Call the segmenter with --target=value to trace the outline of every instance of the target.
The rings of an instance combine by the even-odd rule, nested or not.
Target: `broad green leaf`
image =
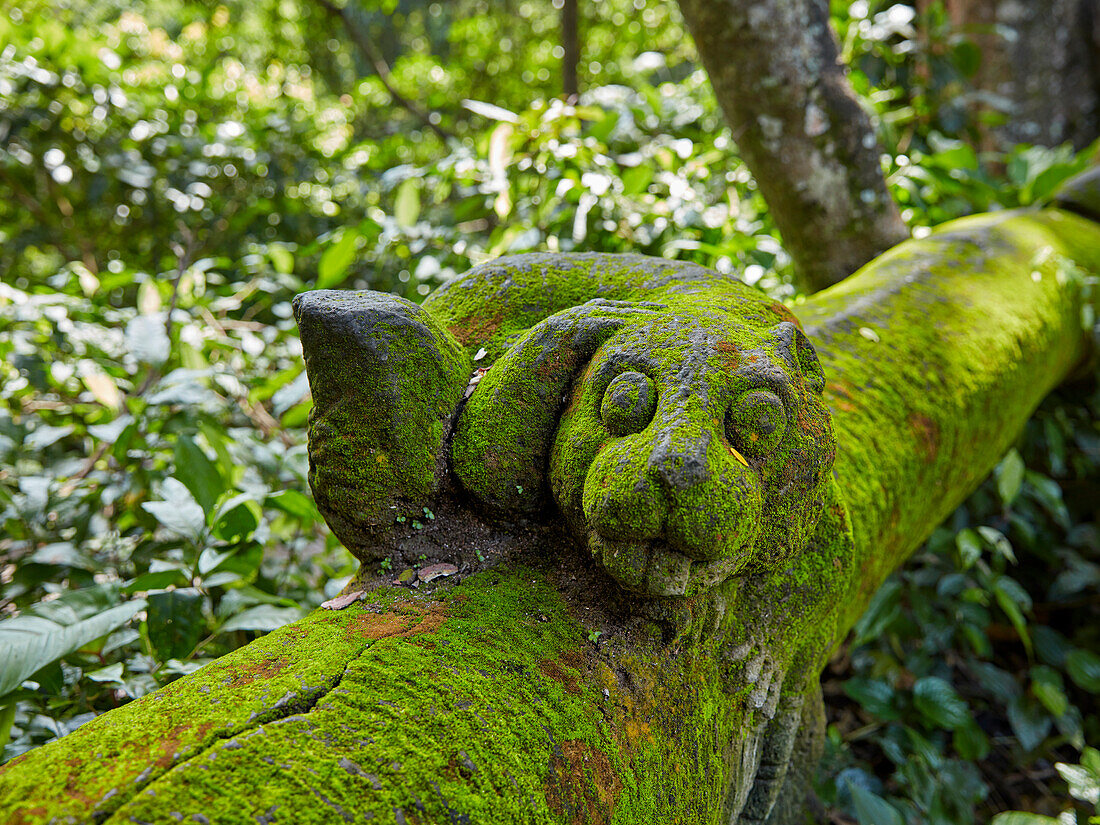
[[[262,604],[250,608],[231,618],[220,628],[219,632],[224,633],[239,630],[250,630],[271,631],[297,620],[305,614],[304,609],[293,607],[281,607],[270,604]]]
[[[654,178],[654,171],[648,163],[644,163],[632,168],[628,168],[622,175],[622,180],[625,194],[629,196],[634,196],[644,193]]]
[[[980,727],[971,719],[965,724],[955,729],[953,733],[953,744],[960,757],[969,761],[981,761],[990,753],[990,741]]]
[[[118,662],[111,665],[91,671],[85,673],[86,678],[99,683],[116,682],[121,682],[123,677],[124,667],[123,662]]]
[[[981,541],[975,531],[969,528],[965,528],[956,535],[955,543],[960,555],[960,559],[964,570],[970,568],[981,557],[982,549]]]
[[[168,569],[143,574],[128,582],[123,587],[123,592],[128,594],[153,590],[160,590],[172,586],[184,586],[188,580],[181,569]]]
[[[1017,450],[1013,448],[1005,456],[995,470],[995,474],[998,492],[1002,502],[1006,507],[1012,504],[1018,495],[1022,486],[1025,470],[1024,462]]]
[[[1091,693],[1100,693],[1100,656],[1090,651],[1076,649],[1066,655],[1066,670],[1072,681],[1079,687]]]
[[[1018,697],[1009,703],[1007,715],[1013,731],[1025,751],[1030,751],[1039,746],[1050,732],[1052,725],[1052,720],[1044,708],[1039,704],[1024,697]]]
[[[938,677],[924,677],[917,681],[913,689],[914,704],[924,717],[936,726],[952,730],[964,725],[970,721],[970,712],[967,703],[956,692],[950,683]]]
[[[149,640],[159,659],[185,658],[192,652],[204,633],[205,625],[202,609],[203,596],[192,587],[149,595],[146,627]]]
[[[991,819],[991,825],[1064,825],[1060,819],[1033,813],[1014,811],[998,813]]]
[[[355,228],[347,227],[340,231],[339,237],[331,241],[321,256],[319,263],[317,280],[315,285],[317,289],[331,288],[338,285],[344,281],[348,274],[348,269],[356,255],[356,247],[360,236]]]
[[[205,515],[201,507],[184,484],[177,479],[169,477],[164,482],[162,488],[163,501],[142,503],[141,507],[155,517],[164,527],[177,534],[198,543],[205,526]]]
[[[7,694],[40,669],[81,648],[127,622],[148,604],[142,599],[137,599],[107,609],[97,614],[68,625],[63,625],[43,617],[25,614],[0,622],[0,696]]]
[[[213,526],[213,532],[219,538],[226,541],[236,541],[249,537],[259,525],[262,519],[262,507],[248,494],[240,494],[228,500],[220,507]]]
[[[854,808],[859,825],[905,825],[904,820],[899,811],[881,797],[863,788],[853,782],[850,786]]]
[[[856,676],[847,680],[843,684],[843,691],[870,713],[882,719],[898,719],[899,713],[893,702],[895,694],[894,689],[886,682],[879,680]]]
[[[264,502],[265,506],[280,510],[305,522],[312,523],[320,520],[320,516],[312,500],[297,490],[286,489],[267,496]]]
[[[1060,673],[1047,665],[1040,665],[1032,668],[1030,672],[1032,692],[1044,707],[1054,716],[1062,716],[1069,708],[1069,700],[1064,691],[1063,681]]]
[[[1055,768],[1069,786],[1070,795],[1079,800],[1096,805],[1100,805],[1100,776],[1083,765],[1072,765],[1064,763],[1056,763]]]
[[[225,484],[216,466],[197,443],[188,435],[182,435],[177,440],[174,453],[175,477],[185,485],[206,514],[211,514],[215,504],[225,489]]]

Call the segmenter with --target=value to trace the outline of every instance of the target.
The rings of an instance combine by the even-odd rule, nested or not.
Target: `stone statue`
[[[725,276],[687,263],[614,255],[522,255],[483,265],[438,290],[421,305],[373,292],[307,292],[295,304],[315,406],[310,425],[311,482],[319,508],[336,534],[364,564],[333,610],[318,611],[0,768],[0,819],[26,823],[58,821],[135,822],[605,823],[674,822],[788,825],[799,820],[824,728],[818,673],[883,581],[990,471],[1045,394],[1088,359],[1094,332],[1080,321],[1100,269],[1100,168],[1066,185],[1055,207],[973,216],[890,250],[847,280],[790,309]]]

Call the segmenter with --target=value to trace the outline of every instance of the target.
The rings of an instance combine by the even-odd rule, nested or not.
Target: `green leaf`
[[[1062,496],[1062,490],[1056,481],[1033,471],[1026,471],[1025,478],[1034,496],[1047,511],[1059,526],[1068,529],[1070,525],[1070,517]]]
[[[872,639],[879,638],[901,613],[899,602],[902,586],[898,581],[888,581],[876,592],[863,615],[854,627],[854,638],[852,646],[856,647]]]
[[[854,783],[850,783],[850,788],[856,816],[860,825],[906,825],[899,811],[882,798]]]
[[[284,244],[272,244],[267,247],[267,252],[276,271],[285,274],[293,274],[294,256]]]
[[[975,531],[969,528],[965,528],[956,535],[956,546],[959,552],[963,569],[969,569],[981,557],[982,551],[981,541]]]
[[[956,692],[950,683],[938,677],[924,677],[917,681],[913,689],[914,704],[924,717],[936,726],[953,730],[968,723],[971,719],[968,705]]]
[[[1076,799],[1095,805],[1100,804],[1100,777],[1092,771],[1083,765],[1072,765],[1064,763],[1056,763],[1055,768],[1069,786],[1070,795]]]
[[[398,225],[407,228],[415,225],[420,213],[420,184],[419,179],[409,177],[398,186],[395,199],[394,216]]]
[[[1066,670],[1072,681],[1079,687],[1091,693],[1100,693],[1100,656],[1090,651],[1075,649],[1066,656]]]
[[[988,737],[971,718],[967,723],[955,729],[953,733],[953,744],[960,757],[968,761],[980,761],[987,757],[991,749]]]
[[[14,720],[16,709],[16,704],[14,701],[7,704],[0,705],[0,754],[2,754],[4,749],[9,741],[11,728]]]
[[[1014,811],[998,813],[991,819],[991,825],[1062,825],[1062,820],[1051,817],[1033,813]]]
[[[895,691],[889,684],[883,681],[859,676],[855,676],[845,681],[842,686],[845,693],[867,711],[877,717],[888,720],[899,718],[899,713],[893,702]]]
[[[164,500],[157,502],[142,502],[142,508],[151,514],[167,529],[194,542],[198,543],[205,526],[205,513],[186,486],[177,479],[169,477],[164,480],[161,493]]]
[[[250,608],[231,618],[219,629],[219,634],[239,630],[250,630],[271,631],[297,620],[303,616],[305,611],[296,607],[280,607],[270,604],[262,604]]]
[[[981,536],[993,549],[995,553],[1003,557],[1012,564],[1017,564],[1017,559],[1011,544],[1005,535],[995,528],[983,525],[978,527],[977,531]]]
[[[1033,693],[1043,706],[1054,716],[1058,717],[1066,713],[1070,705],[1069,700],[1064,692],[1062,675],[1049,666],[1041,665],[1032,668],[1030,674],[1032,682],[1031,687]]]
[[[262,508],[248,493],[242,493],[226,501],[220,508],[213,526],[213,532],[219,538],[226,541],[238,541],[250,537],[259,525],[262,519]]]
[[[1015,500],[1019,493],[1024,479],[1025,467],[1023,460],[1017,450],[1013,447],[1005,456],[995,470],[995,474],[998,493],[1003,504],[1007,507]]]
[[[286,489],[267,496],[264,502],[265,506],[282,511],[308,524],[320,521],[320,515],[311,499],[296,490]]]
[[[1018,697],[1009,703],[1007,715],[1014,734],[1025,751],[1030,751],[1039,746],[1050,732],[1052,725],[1052,720],[1043,707],[1037,703],[1029,700],[1024,697]]]
[[[343,228],[334,242],[330,243],[322,254],[319,262],[317,280],[315,285],[317,289],[331,288],[343,282],[347,276],[349,267],[356,255],[356,246],[360,236],[354,228]]]
[[[645,163],[628,169],[623,173],[622,178],[624,189],[624,194],[631,196],[635,196],[644,193],[654,178],[654,171],[649,164]]]
[[[146,627],[149,640],[161,662],[173,658],[186,658],[194,649],[203,634],[205,623],[202,613],[202,595],[192,587],[149,595]]]
[[[0,697],[19,687],[22,682],[44,667],[104,636],[128,621],[148,604],[142,599],[137,599],[107,609],[97,614],[68,625],[63,625],[43,617],[25,614],[0,622]]]
[[[175,475],[189,490],[206,514],[211,514],[215,503],[225,489],[224,481],[216,466],[190,436],[184,435],[177,440],[174,453]]]
[[[1019,635],[1030,657],[1033,649],[1025,617],[1021,608],[1030,610],[1031,604],[1031,598],[1016,581],[1006,576],[999,576],[993,584],[993,594],[998,604],[1009,619]]]
[[[1082,754],[1081,761],[1081,765],[1087,768],[1095,776],[1100,777],[1100,751],[1092,747],[1085,747]]]
[[[88,672],[84,674],[86,678],[98,683],[121,682],[123,678],[124,666],[122,662],[118,662],[111,665]]]
[[[170,586],[182,586],[187,583],[187,579],[182,570],[174,569],[145,573],[127,582],[123,587],[123,592],[130,594],[137,592],[166,589]]]

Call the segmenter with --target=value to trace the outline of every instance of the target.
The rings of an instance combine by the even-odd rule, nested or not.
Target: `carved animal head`
[[[687,595],[740,571],[779,565],[806,546],[820,514],[836,446],[828,412],[820,396],[825,380],[812,345],[793,322],[777,320],[778,307],[759,295],[661,295],[661,303],[593,302],[562,312],[536,326],[489,370],[467,403],[453,439],[453,468],[465,487],[493,509],[534,514],[549,506],[547,490],[593,558],[626,589],[645,595]]]

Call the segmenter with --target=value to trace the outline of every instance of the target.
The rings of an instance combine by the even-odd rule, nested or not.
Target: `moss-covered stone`
[[[453,435],[463,489],[438,476],[353,476],[362,487],[391,484],[398,501],[420,499],[442,484],[454,524],[466,517],[495,570],[437,580],[419,592],[359,579],[369,594],[347,611],[315,614],[0,769],[0,820],[15,822],[321,822],[788,823],[822,738],[818,673],[882,580],[992,467],[1041,397],[1083,358],[1090,338],[1080,321],[1086,279],[1100,274],[1100,225],[1061,210],[969,218],[893,250],[844,283],[799,306],[805,338],[787,310],[700,268],[608,256],[506,259],[452,283],[418,321],[419,369],[434,360],[441,385],[464,397],[469,365],[487,364]],[[501,471],[529,481],[520,491],[479,479],[477,457],[513,445]],[[446,455],[448,405],[420,398],[445,435],[419,441],[422,470]],[[580,562],[547,505],[552,499],[607,573]],[[461,509],[473,499],[483,511],[545,517],[545,527],[485,521]],[[832,474],[826,474],[834,443],[823,403],[830,407],[838,454]],[[330,385],[355,395],[354,371]],[[641,593],[678,592],[683,596],[633,598],[622,587]],[[365,345],[354,337],[336,349],[345,355]],[[587,266],[612,286],[578,278]],[[482,312],[501,293],[499,318]],[[342,466],[355,473],[351,446]]]
[[[881,256],[847,281],[817,295],[796,308],[829,376],[824,396],[831,409],[839,447],[834,473],[851,514],[858,552],[856,590],[843,603],[842,629],[854,623],[879,585],[982,480],[1008,448],[1042,398],[1083,360],[1093,336],[1081,323],[1087,278],[1100,275],[1100,224],[1056,209],[976,216],[949,223],[925,239],[908,242]]]
[[[321,290],[298,295],[294,303],[313,400],[309,432],[310,483],[320,512],[343,544],[363,561],[377,560],[386,554],[385,538],[401,523],[421,516],[424,505],[439,487],[446,469],[442,447],[469,376],[469,357],[448,332],[418,306],[402,298],[380,293]]]
[[[735,280],[691,265],[630,256],[585,254],[570,256],[528,255],[506,258],[474,270],[437,292],[414,319],[408,304],[372,293],[307,293],[296,304],[316,405],[311,428],[311,481],[325,517],[361,557],[371,557],[370,543],[405,501],[421,507],[439,484],[448,421],[459,405],[454,335],[479,366],[454,433],[450,465],[463,488],[493,514],[552,516],[550,494],[593,556],[622,586],[642,594],[666,596],[695,592],[749,566],[776,566],[804,547],[817,521],[834,448],[827,412],[819,397],[823,382],[814,350],[782,306]],[[616,420],[605,390],[627,373],[638,376],[636,424]],[[424,380],[411,380],[408,370],[429,372]]]

